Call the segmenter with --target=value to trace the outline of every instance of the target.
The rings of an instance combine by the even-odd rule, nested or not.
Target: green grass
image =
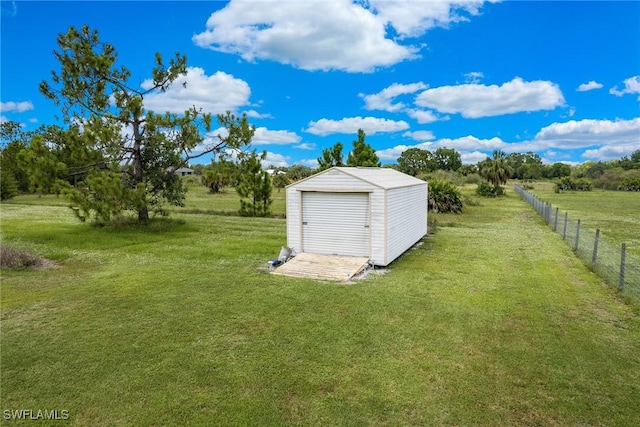
[[[611,191],[596,189],[587,192],[573,191],[566,191],[559,193],[554,193],[554,183],[534,183],[534,190],[529,190],[541,200],[552,203],[553,207],[558,207],[569,214],[569,218],[575,221],[581,219],[581,226],[595,232],[599,227],[602,237],[619,247],[621,243],[626,242],[628,252],[640,259],[640,193],[634,192]]]
[[[507,198],[484,199],[461,215],[433,215],[438,231],[390,266],[388,273],[347,285],[270,275],[263,267],[286,242],[284,219],[252,219],[223,215],[196,215],[192,209],[232,211],[232,195],[212,195],[192,191],[185,211],[174,209],[172,219],[154,223],[151,229],[93,227],[78,223],[66,207],[22,203],[20,198],[1,206],[3,241],[18,243],[56,261],[59,267],[43,271],[1,271],[1,409],[67,409],[70,425],[390,425],[640,425],[640,313],[636,306],[628,305],[583,266],[563,241],[511,190]]]

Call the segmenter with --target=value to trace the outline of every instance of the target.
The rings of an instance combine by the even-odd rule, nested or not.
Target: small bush
[[[463,205],[461,194],[457,187],[450,182],[434,179],[429,181],[428,207],[432,212],[453,213],[462,213]]]
[[[492,197],[503,196],[505,193],[503,187],[499,186],[494,186],[486,181],[481,181],[476,190],[476,194],[483,197]]]
[[[581,178],[561,177],[556,183],[554,190],[557,194],[561,191],[592,191],[592,185],[591,181],[585,178]]]
[[[48,261],[41,258],[40,257],[25,250],[5,245],[6,244],[0,244],[0,267],[5,268],[17,269],[22,268],[40,268],[45,267],[48,263]]]
[[[471,174],[464,176],[463,180],[464,184],[480,184],[483,180],[483,179],[479,174],[475,173],[471,173]]]
[[[455,185],[459,185],[459,186],[463,185],[465,177],[457,173],[457,172],[441,170],[440,169],[429,173],[425,175],[424,180],[431,182],[432,180],[449,182]]]
[[[640,177],[626,177],[628,178],[624,178],[621,184],[618,188],[618,190],[623,191],[640,191]]]

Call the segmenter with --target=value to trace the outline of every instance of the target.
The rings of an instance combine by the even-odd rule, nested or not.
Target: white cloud
[[[257,127],[252,140],[252,145],[280,145],[295,144],[301,141],[301,137],[294,132],[283,130],[270,130],[265,127]]]
[[[466,152],[461,153],[461,160],[463,164],[476,164],[481,161],[485,160],[488,156],[486,153],[481,152],[477,151],[472,151],[474,152]]]
[[[16,102],[10,101],[8,102],[0,102],[0,111],[5,112],[17,112],[19,113],[35,109],[34,108],[34,104],[30,101],[26,101]]]
[[[289,157],[280,154],[267,151],[267,154],[265,159],[261,161],[261,165],[265,168],[271,166],[280,167],[284,167],[288,166]]]
[[[316,169],[319,165],[318,164],[317,158],[313,158],[315,159],[304,159],[299,162],[299,164],[312,168]]]
[[[580,84],[577,89],[577,91],[588,91],[597,89],[601,89],[604,85],[595,81],[592,80],[587,83]]]
[[[417,141],[427,141],[432,140],[435,138],[433,132],[424,130],[419,130],[421,131],[406,132],[402,135],[413,139]]]
[[[465,83],[472,84],[476,84],[480,82],[480,80],[484,78],[484,74],[481,72],[472,72],[464,74],[465,79]]]
[[[599,145],[605,146],[620,145],[631,145],[640,146],[640,117],[629,120],[604,120],[586,119],[578,121],[572,120],[562,123],[554,123],[541,129],[535,137],[533,143],[540,147],[571,148],[582,148]]]
[[[4,123],[9,121],[9,119],[5,116],[0,115],[0,123]]]
[[[169,112],[179,114],[192,107],[200,108],[206,113],[219,114],[228,110],[235,113],[241,106],[248,105],[251,92],[249,85],[244,81],[224,72],[219,71],[210,76],[206,75],[203,69],[198,67],[188,67],[186,76],[182,76],[178,79],[164,92],[155,92],[145,96],[145,108],[160,113]],[[152,87],[152,79],[147,79],[141,85],[144,90]]]
[[[291,65],[306,70],[341,70],[349,72],[370,72],[380,67],[386,67],[417,57],[419,48],[410,44],[400,44],[404,39],[421,35],[434,26],[445,27],[451,23],[463,21],[476,14],[483,1],[457,1],[357,0],[312,0],[283,2],[279,0],[232,0],[223,8],[213,13],[206,22],[206,30],[193,36],[194,44],[220,52],[240,55],[245,61],[269,60]],[[392,26],[396,34],[389,35],[387,30]]]
[[[401,37],[417,37],[434,27],[447,27],[449,24],[468,20],[467,15],[477,15],[483,2],[478,0],[461,1],[403,0],[369,0],[370,5],[378,12],[379,17],[391,24]]]
[[[337,133],[352,134],[356,134],[359,129],[363,129],[367,135],[372,135],[383,132],[394,132],[408,129],[409,125],[404,121],[396,121],[384,118],[364,117],[357,117],[344,118],[340,120],[322,119],[315,121],[311,121],[306,131],[313,134],[324,136]]]
[[[251,142],[252,145],[282,145],[297,144],[303,139],[294,132],[283,130],[270,130],[265,127],[257,127]],[[226,127],[221,127],[206,134],[206,139],[212,142],[218,142],[219,140],[218,136],[222,138],[228,137],[228,131]]]
[[[405,108],[405,105],[401,102],[393,104],[392,101],[397,97],[401,95],[410,94],[428,88],[428,86],[422,82],[416,82],[418,83],[404,84],[394,83],[390,86],[375,94],[359,94],[365,100],[365,109],[370,110],[380,110],[392,112],[401,110]]]
[[[508,151],[513,144],[509,144],[496,137],[489,139],[480,139],[471,135],[453,139],[449,138],[438,139],[432,146],[434,149],[441,148],[452,148],[458,151],[465,151],[478,150],[491,151],[499,149],[506,151]]]
[[[517,76],[512,81],[504,83],[500,86],[495,85],[465,84],[454,86],[445,86],[428,89],[416,96],[415,104],[419,106],[434,109],[442,113],[458,113],[467,118],[474,118],[543,110],[550,110],[565,104],[564,98],[558,86],[550,81],[537,81],[527,82]]]
[[[431,111],[427,110],[409,109],[405,112],[407,112],[408,116],[416,120],[420,124],[426,124],[441,120],[448,120],[449,118],[448,116],[440,117]]]
[[[310,143],[306,142],[304,143],[298,144],[293,146],[293,148],[295,148],[305,150],[313,150],[316,148],[316,144],[314,143]]]
[[[234,0],[210,16],[206,25],[206,31],[195,35],[193,39],[196,45],[225,53],[237,54],[247,61],[262,60],[271,60],[308,70],[325,70],[336,69],[351,72],[369,72],[376,68],[389,66],[416,56],[417,49],[412,46],[404,46],[386,37],[385,21],[363,7],[348,0],[299,1],[283,3],[279,0],[257,2],[253,0]]]
[[[640,76],[633,76],[623,81],[624,87],[622,90],[618,90],[617,86],[610,89],[609,93],[618,96],[622,96],[626,94],[640,94]],[[638,99],[640,100],[640,96]]]
[[[627,156],[637,150],[639,145],[637,144],[624,144],[608,146],[604,146],[596,149],[585,150],[582,155],[583,158],[588,159],[599,160],[604,161],[623,158],[623,156]]]
[[[267,113],[260,113],[254,110],[248,110],[243,112],[248,116],[246,117],[261,119],[266,118],[270,119],[274,117],[271,114]]]

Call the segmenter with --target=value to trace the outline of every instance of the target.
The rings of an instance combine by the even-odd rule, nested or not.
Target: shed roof
[[[316,176],[333,171],[338,171],[356,178],[383,189],[389,189],[413,186],[418,185],[426,185],[425,181],[419,179],[403,173],[391,168],[369,167],[333,167],[294,183],[290,185],[292,186],[311,179]]]

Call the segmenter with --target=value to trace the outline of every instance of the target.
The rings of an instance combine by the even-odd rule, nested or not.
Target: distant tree
[[[195,154],[191,154],[193,149],[203,141],[200,130],[211,130],[211,115],[202,113],[194,107],[179,115],[171,113],[159,114],[145,109],[144,102],[150,93],[166,91],[178,78],[187,74],[186,57],[178,53],[166,65],[160,53],[156,53],[152,77],[143,87],[131,87],[131,71],[116,63],[117,53],[113,45],[100,41],[98,32],[85,26],[79,29],[72,27],[57,39],[59,50],[53,52],[61,67],[59,72],[53,71],[51,81],[40,83],[40,92],[60,106],[64,121],[78,128],[72,146],[64,145],[72,150],[72,156],[89,152],[99,152],[105,159],[85,171],[85,181],[77,187],[68,189],[68,194],[78,216],[82,219],[93,216],[97,219],[107,220],[125,210],[136,211],[139,223],[147,223],[150,210],[160,210],[163,204],[182,205],[184,198],[185,188],[174,170],[187,164],[194,158],[231,147],[238,149],[250,142],[255,129],[249,125],[245,116],[238,118],[229,113],[218,116],[218,122],[229,130],[230,134]]]
[[[344,166],[342,150],[343,146],[341,142],[337,142],[333,147],[323,150],[322,156],[317,159],[319,167],[318,170],[321,171],[336,166]]]
[[[512,171],[511,168],[506,159],[505,153],[500,150],[495,150],[493,153],[493,158],[488,158],[479,164],[480,174],[492,184],[496,188],[507,182]]]
[[[456,171],[462,166],[461,156],[455,149],[443,148],[439,148],[432,154],[438,169]]]
[[[241,199],[240,214],[244,216],[262,217],[270,215],[270,207],[272,203],[271,195],[272,191],[272,183],[270,175],[262,168],[261,161],[266,158],[267,153],[265,150],[259,157],[254,150],[252,153],[243,155],[241,161],[241,167],[244,171],[240,182],[236,189]]]
[[[289,178],[285,172],[281,173],[276,173],[272,178],[272,182],[274,187],[278,189],[278,192],[285,187],[290,184],[290,182]]]
[[[212,160],[211,164],[204,169],[201,180],[204,186],[206,186],[213,193],[218,193],[225,187],[235,185],[238,179],[237,165],[232,161],[226,159],[225,156],[220,156],[219,160]]]
[[[358,139],[353,141],[353,150],[348,154],[347,165],[352,167],[356,166],[369,167],[380,167],[381,163],[373,148],[365,142],[365,133],[362,129],[358,129]]]
[[[420,172],[430,172],[436,169],[437,166],[435,161],[431,152],[427,150],[416,148],[409,148],[401,153],[401,154],[397,161],[397,169],[402,172],[416,177]]]
[[[464,176],[473,175],[471,174],[475,174],[479,173],[477,165],[471,164],[465,164],[467,165],[462,165],[458,170],[457,172]]]
[[[545,165],[543,169],[543,177],[549,179],[559,178],[571,175],[571,166],[560,162],[557,162],[551,165]]]
[[[28,148],[21,150],[16,157],[21,168],[27,173],[29,180],[29,190],[34,192],[38,191],[42,194],[58,193],[69,184],[63,179],[67,169],[65,164],[60,161],[56,152],[45,140],[43,135],[36,135],[32,140]],[[73,143],[72,132],[69,132],[69,136],[70,143]]]
[[[525,153],[512,153],[506,156],[506,160],[511,170],[510,178],[514,179],[531,180],[540,179],[543,175],[543,166],[542,161],[539,155],[532,152]]]
[[[15,186],[16,192],[27,192],[29,189],[29,181],[27,172],[21,167],[18,161],[18,153],[27,148],[32,137],[32,132],[23,131],[20,123],[12,121],[0,122],[0,170],[4,179],[10,179]]]
[[[619,161],[620,167],[626,170],[636,169],[640,169],[640,149],[633,152],[630,156],[626,156],[622,157]]]
[[[286,175],[288,179],[291,183],[295,182],[313,175],[314,171],[310,168],[306,166],[300,165],[293,165],[287,168]]]
[[[0,170],[0,200],[5,200],[10,199],[14,197],[18,194],[18,186],[13,174],[8,171]]]
[[[204,164],[193,164],[195,165],[191,165],[191,167],[194,171],[194,174],[197,176],[201,176],[205,173],[206,167],[206,165]]]

